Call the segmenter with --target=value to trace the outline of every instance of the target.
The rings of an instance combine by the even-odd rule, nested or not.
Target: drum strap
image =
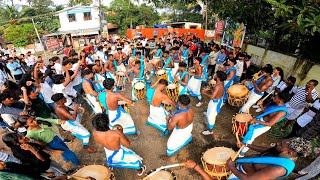
[[[281,177],[285,177],[289,175],[293,170],[295,166],[295,162],[288,158],[278,157],[255,157],[251,158],[241,158],[236,160],[237,163],[241,164],[245,163],[260,164],[266,164],[280,166],[286,169],[286,175],[285,175]]]

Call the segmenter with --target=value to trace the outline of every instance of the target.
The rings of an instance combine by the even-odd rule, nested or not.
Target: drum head
[[[173,84],[170,84],[166,87],[169,89],[173,89],[177,88],[177,84],[171,83]]]
[[[229,94],[236,97],[241,97],[245,95],[249,92],[247,88],[243,85],[233,85],[229,87],[227,91],[228,93]]]
[[[134,88],[140,90],[145,88],[145,84],[142,82],[136,82],[138,83],[134,84]]]
[[[118,105],[124,105],[129,104],[125,101],[119,100],[118,103]]]
[[[168,171],[164,170],[160,170],[160,171],[154,174],[150,177],[146,178],[149,180],[173,180],[174,178],[174,176]]]
[[[158,75],[161,75],[165,73],[165,70],[161,69],[156,72]]]
[[[208,163],[211,164],[215,165],[219,165],[226,164],[226,162],[230,157],[234,157],[236,154],[237,153],[230,148],[222,147],[216,147],[208,150],[203,154],[203,160]]]
[[[235,116],[235,120],[239,122],[249,122],[251,118],[249,114],[238,114]]]
[[[85,178],[87,177],[91,177],[98,180],[109,180],[111,176],[111,170],[104,166],[100,165],[88,165],[90,166],[86,166],[80,169],[74,174],[73,175],[76,176]],[[75,179],[77,180],[77,178],[73,178]],[[72,178],[72,174],[71,176]]]

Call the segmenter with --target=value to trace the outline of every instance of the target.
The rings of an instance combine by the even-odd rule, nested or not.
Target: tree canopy
[[[149,27],[155,25],[153,24],[157,23],[160,18],[156,10],[151,6],[145,5],[147,4],[142,4],[138,6],[131,3],[130,0],[115,0],[111,3],[110,7],[106,7],[105,10],[107,11],[108,21],[110,23],[116,24],[121,30],[121,34],[125,34],[125,30],[131,26],[131,25],[135,26],[142,25]]]

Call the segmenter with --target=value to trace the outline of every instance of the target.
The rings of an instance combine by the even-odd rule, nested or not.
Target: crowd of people
[[[187,34],[180,37],[170,33],[162,38],[150,39],[143,37],[132,41],[126,38],[103,40],[97,43],[85,44],[78,54],[69,44],[64,50],[63,58],[56,56],[50,58],[47,65],[41,56],[36,57],[30,53],[17,55],[15,50],[0,54],[0,102],[1,126],[7,131],[2,137],[2,141],[10,148],[12,155],[0,151],[0,170],[4,172],[20,174],[37,179],[44,177],[50,178],[65,176],[66,172],[59,164],[50,158],[50,153],[60,154],[64,161],[69,161],[77,168],[81,163],[75,153],[69,149],[66,143],[71,143],[72,139],[61,137],[59,130],[70,132],[73,137],[81,140],[84,150],[90,153],[95,153],[97,149],[90,147],[89,141],[91,134],[96,142],[104,147],[107,166],[113,168],[127,168],[136,169],[138,177],[144,175],[147,168],[143,163],[142,157],[129,148],[130,142],[126,136],[131,135],[137,140],[141,132],[136,128],[135,123],[126,107],[145,99],[150,105],[150,111],[146,124],[160,131],[160,137],[169,135],[166,153],[160,157],[167,161],[180,150],[192,141],[192,133],[195,110],[190,104],[192,98],[196,98],[196,107],[207,105],[207,111],[202,113],[206,116],[207,128],[201,132],[205,136],[214,134],[214,128],[222,107],[228,103],[228,88],[236,84],[244,85],[250,92],[248,98],[239,109],[239,113],[250,113],[250,108],[255,108],[258,115],[250,120],[248,131],[237,145],[240,149],[239,159],[234,162],[230,158],[226,163],[233,174],[228,179],[271,179],[288,176],[294,169],[296,161],[299,155],[308,156],[312,150],[310,139],[316,136],[319,131],[317,124],[320,105],[316,88],[319,81],[312,79],[305,86],[295,87],[296,78],[291,76],[286,79],[282,68],[266,64],[256,73],[250,60],[251,56],[236,46],[233,50],[212,42],[205,43],[195,35]],[[286,139],[271,148],[260,147],[252,144],[254,140],[285,119],[287,123],[282,127],[283,131],[292,126],[292,131]],[[298,172],[301,176],[299,180],[311,178],[319,173],[319,157],[310,166]],[[187,160],[184,165],[195,170],[205,179],[212,179],[194,160]],[[94,130],[88,129],[83,125],[82,116],[85,110],[93,113],[92,123]],[[249,149],[259,152],[258,157],[245,157]],[[310,137],[306,133],[306,128],[314,130],[316,134]],[[131,89],[131,99],[122,92],[127,88]],[[91,109],[85,109],[80,105],[84,100]],[[203,95],[210,100],[208,104],[203,104]],[[167,110],[167,105],[174,108]]]

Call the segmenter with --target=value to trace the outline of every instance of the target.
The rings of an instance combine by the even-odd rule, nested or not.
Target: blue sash
[[[180,81],[183,81],[185,76],[190,74],[188,73],[190,72],[186,71],[184,72],[183,73],[180,78]],[[190,77],[190,75],[188,78],[189,81]]]
[[[162,50],[160,49],[158,49],[156,54],[155,57],[160,57],[162,53]]]
[[[203,66],[204,66],[206,62],[207,58],[208,60],[209,54],[206,54],[203,58],[201,63],[199,64]]]
[[[217,105],[217,110],[216,108],[217,113],[220,113],[221,111],[221,106],[223,102],[223,98],[219,98],[221,99],[213,99],[211,100],[215,103],[219,103]]]
[[[88,56],[88,59],[92,62],[94,62],[93,58],[90,56]]]
[[[180,53],[176,52],[177,53],[173,54],[173,58],[176,59],[178,58],[178,54]]]
[[[153,88],[149,88],[147,91],[146,98],[147,96],[147,100],[149,104],[152,104],[152,100],[155,92],[155,89]]]
[[[118,67],[116,61],[117,60],[113,60],[113,64],[116,70],[117,71],[118,71]]]
[[[140,70],[139,78],[143,78],[144,74],[144,57],[145,56],[141,55],[140,60],[140,65],[141,63]]]
[[[188,106],[187,108],[182,110],[180,109],[179,109],[173,114],[176,115],[180,113],[187,112],[188,112],[190,108]]]
[[[108,56],[104,55],[104,60],[107,61],[108,61]]]
[[[88,82],[89,82],[92,88],[96,91],[98,90],[96,86],[95,85],[92,80],[85,78],[83,78],[83,82],[84,80]]]
[[[132,57],[136,57],[136,48],[133,49]]]
[[[263,80],[265,79],[265,76],[263,76],[259,78],[256,82],[257,85],[259,85],[262,81]],[[247,87],[250,92],[253,88],[254,90],[254,86],[252,82],[248,87]],[[258,92],[257,94],[259,94]]]
[[[108,109],[106,96],[107,94],[107,92],[103,91],[105,92],[102,92],[98,94],[98,98],[100,103],[104,108],[106,110],[105,114],[108,114]]]
[[[168,68],[166,67],[171,61],[172,57],[170,56],[169,56],[165,63],[164,68]]]
[[[286,173],[283,177],[287,177],[293,170],[295,166],[295,162],[288,158],[276,157],[255,157],[251,158],[240,158],[235,161],[240,164],[247,163],[260,164],[264,164],[280,166],[286,169],[287,172]]]
[[[189,54],[188,49],[187,49],[183,51],[182,55],[184,58],[188,58],[188,52]]]
[[[110,122],[113,123],[121,117],[121,113],[128,113],[121,107],[123,106],[119,106],[117,110],[117,114],[115,118],[112,120],[110,118]]]
[[[286,115],[277,122],[277,123],[281,121],[282,120],[287,117],[288,113],[288,111],[285,105],[281,106],[271,106],[266,109],[265,112],[256,117],[256,119],[260,119],[272,113],[280,111],[285,111],[286,113]],[[260,124],[256,124],[258,125],[250,125],[248,131],[241,142],[245,143],[250,140],[251,140],[254,133],[254,130],[257,129],[266,127],[267,126]]]

